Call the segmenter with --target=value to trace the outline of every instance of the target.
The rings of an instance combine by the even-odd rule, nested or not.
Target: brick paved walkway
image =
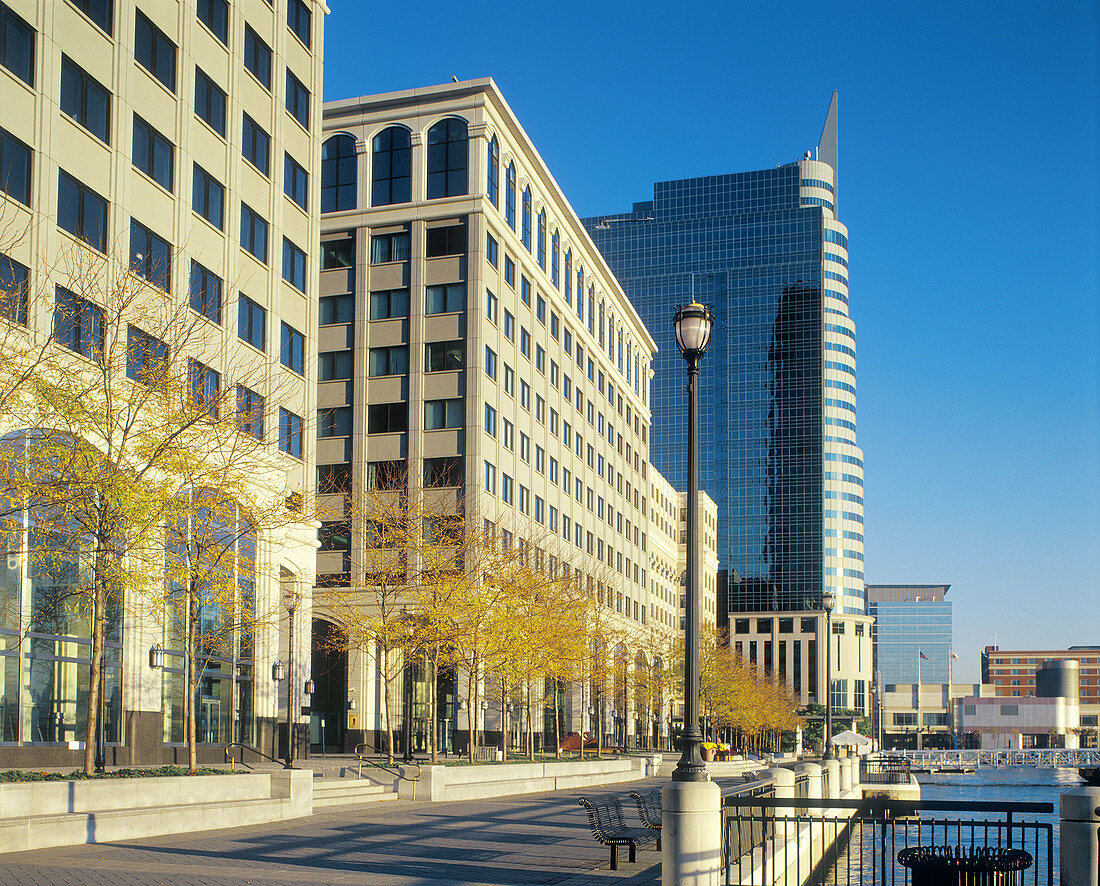
[[[637,863],[631,866],[621,850],[619,872],[608,871],[609,851],[595,842],[576,797],[582,794],[617,793],[664,784],[665,778],[622,785],[477,801],[430,804],[396,801],[328,811],[294,821],[109,844],[89,845],[0,855],[0,885],[27,886],[237,886],[244,883],[268,886],[418,886],[430,884],[467,884],[471,886],[523,886],[542,883],[557,886],[609,886],[614,883],[648,886],[660,882],[659,854],[651,848],[639,850]]]

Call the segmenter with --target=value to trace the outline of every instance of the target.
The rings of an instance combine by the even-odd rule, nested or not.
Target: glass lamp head
[[[831,591],[825,591],[822,597],[822,605],[824,610],[831,613],[833,611],[835,604],[835,594]]]
[[[674,318],[674,324],[677,343],[682,356],[688,360],[697,360],[702,358],[710,342],[713,323],[713,316],[709,308],[693,300],[691,303],[678,309]]]

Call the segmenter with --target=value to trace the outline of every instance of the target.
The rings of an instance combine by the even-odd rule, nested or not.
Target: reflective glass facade
[[[947,683],[950,679],[950,663],[952,627],[952,603],[946,600],[907,602],[873,602],[869,604],[870,614],[876,618],[873,629],[874,669],[876,685],[896,684],[918,683],[918,661],[920,666],[919,678],[921,683]],[[928,660],[918,658],[922,651]]]
[[[701,368],[700,463],[701,485],[719,505],[719,567],[727,574],[729,612],[820,610],[823,590],[834,589],[838,612],[864,613],[862,453],[855,440],[855,329],[848,315],[847,230],[836,219],[836,143],[834,102],[817,157],[762,171],[656,183],[651,201],[635,204],[632,212],[586,219],[585,225],[659,345],[652,385],[653,429],[650,460],[677,487],[686,486],[685,367],[675,344],[672,322],[675,307],[694,298],[715,307],[716,329]]]

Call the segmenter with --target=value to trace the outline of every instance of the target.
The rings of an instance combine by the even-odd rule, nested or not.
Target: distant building
[[[982,682],[991,685],[994,696],[1002,698],[1026,698],[1036,695],[1036,671],[1044,662],[1073,660],[1079,664],[1078,691],[1080,702],[1080,728],[1084,743],[1094,741],[1100,727],[1100,645],[1069,646],[1066,650],[1002,650],[997,646],[986,646],[981,655]]]
[[[1056,747],[1073,748],[1080,746],[1082,736],[1079,691],[1079,663],[1073,659],[1050,659],[1037,667],[1034,695],[1007,700],[1002,696],[966,697],[959,704],[959,732],[979,738],[981,748],[1005,748],[1016,749]]]
[[[962,698],[983,698],[991,694],[988,687],[973,683],[943,683],[923,682],[919,684],[913,683],[885,683],[879,697],[879,704],[873,716],[874,728],[880,734],[884,749],[952,747],[964,744],[958,725],[960,721],[959,705]]]
[[[903,683],[949,683],[951,678],[952,604],[945,599],[950,584],[888,585],[867,584],[868,613],[876,619],[872,631],[874,653],[874,682],[877,687]]]

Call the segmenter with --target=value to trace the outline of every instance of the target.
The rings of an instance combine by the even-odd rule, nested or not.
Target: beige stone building
[[[411,489],[451,489],[476,525],[482,519],[520,539],[552,539],[558,561],[588,584],[635,633],[680,631],[679,498],[649,466],[652,339],[594,247],[560,188],[494,83],[486,79],[326,103],[324,111],[318,469],[323,487],[343,495],[376,488],[387,471],[407,475]],[[325,671],[346,676],[325,689],[326,722],[345,721],[330,743],[376,742],[383,727],[378,669],[354,653],[348,662],[328,661]],[[601,718],[577,692],[566,703],[564,730],[594,731],[600,719],[608,739],[650,743],[659,737],[631,701],[624,713],[606,698]],[[318,565],[319,582],[339,589],[364,580],[354,526],[326,525]],[[444,748],[467,723],[463,697],[452,681],[439,686]],[[409,686],[407,710],[418,720],[413,745],[423,742],[422,689]],[[710,542],[704,565],[713,573],[714,504],[704,505]],[[501,729],[500,710],[475,712],[488,732]],[[707,619],[715,621],[714,574],[704,581]]]
[[[205,329],[189,356],[213,390],[237,390],[237,410],[266,449],[257,479],[271,495],[311,497],[315,477],[313,437],[320,217],[319,175],[324,3],[319,0],[137,0],[4,0],[0,5],[0,208],[6,240],[0,246],[0,288],[5,290],[3,321],[48,336],[79,268],[101,267],[107,287],[119,273],[140,276],[154,297],[202,319]],[[83,740],[80,710],[88,679],[85,637],[53,636],[18,642],[38,593],[27,563],[9,561],[4,590],[20,616],[0,627],[3,670],[0,764],[69,765]],[[182,743],[181,658],[157,620],[127,609],[108,669],[108,762],[162,762],[179,758]],[[200,742],[208,759],[225,759],[220,746],[233,740],[275,751],[275,717],[284,722],[288,681],[273,682],[273,662],[286,662],[289,629],[284,620],[265,628],[249,658],[212,662],[197,699]],[[306,519],[280,533],[254,539],[256,598],[273,606],[291,591],[301,600],[294,640],[298,655],[290,681],[296,720],[308,671],[309,606],[314,577],[316,528]],[[102,307],[87,299],[80,306],[81,329],[56,343],[77,359],[103,322]],[[163,646],[163,668],[151,667],[150,647]]]

